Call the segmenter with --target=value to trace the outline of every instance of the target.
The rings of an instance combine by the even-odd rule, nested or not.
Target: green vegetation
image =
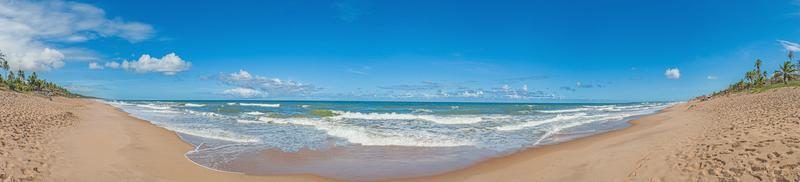
[[[339,115],[330,110],[312,110],[311,109],[310,114],[321,117],[329,117],[335,116]]]
[[[782,87],[800,87],[800,60],[798,60],[797,64],[793,64],[795,57],[794,52],[790,51],[788,55],[788,60],[779,65],[778,69],[774,71],[771,77],[767,77],[767,71],[761,70],[762,62],[760,59],[755,60],[754,69],[745,73],[744,79],[730,85],[727,89],[714,93],[713,96],[744,92],[755,93]]]
[[[0,74],[0,89],[6,88],[6,89],[19,92],[31,92],[44,95],[51,96],[53,95],[71,97],[78,97],[81,96],[70,92],[66,89],[55,84],[39,78],[36,72],[32,72],[27,78],[25,72],[17,69],[16,74],[11,70],[6,57],[1,51],[0,53],[0,73],[8,71],[8,73],[5,78]]]

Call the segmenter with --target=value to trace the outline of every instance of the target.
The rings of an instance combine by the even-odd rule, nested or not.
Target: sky
[[[739,80],[756,59],[762,59],[767,70],[775,70],[786,58],[787,50],[800,50],[795,42],[800,42],[800,3],[796,1],[694,1],[686,0],[664,1],[616,0],[604,1],[416,1],[331,0],[299,1],[85,1],[22,1],[0,0],[0,50],[7,55],[13,69],[32,71],[77,93],[109,99],[167,99],[352,100],[519,102],[616,102],[685,100],[725,88],[729,84]]]

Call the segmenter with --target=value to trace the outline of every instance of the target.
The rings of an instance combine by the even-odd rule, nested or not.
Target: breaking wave
[[[276,108],[282,106],[279,104],[273,104],[257,103],[239,103],[240,106],[250,106],[261,107],[265,107]]]

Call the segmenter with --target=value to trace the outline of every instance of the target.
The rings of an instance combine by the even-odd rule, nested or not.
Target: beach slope
[[[558,144],[543,146],[488,160],[467,168],[439,175],[401,180],[426,181],[707,181],[730,180],[753,181],[800,181],[800,88],[780,88],[759,93],[722,96],[705,101],[692,101],[674,106],[659,113],[634,120],[631,127]],[[52,100],[32,95],[0,91],[1,120],[0,136],[0,179],[46,181],[330,181],[328,179],[311,175],[255,176],[211,170],[195,164],[183,156],[186,152],[192,150],[192,146],[182,141],[175,133],[135,118],[107,104],[93,100],[58,98]]]
[[[133,118],[111,106],[94,100],[73,99],[69,101],[81,107],[75,109],[74,113],[80,119],[73,128],[65,129],[55,141],[60,149],[50,177],[53,181],[321,181],[326,179],[309,175],[275,176],[252,176],[236,173],[216,171],[202,167],[193,163],[184,156],[187,151],[194,150],[192,146],[182,141],[175,133],[151,124],[149,122]]]
[[[800,88],[781,88],[760,93],[723,96],[706,101],[693,101],[672,107],[656,114],[632,121],[633,127],[563,143],[526,150],[504,157],[492,159],[462,170],[431,177],[409,179],[416,181],[720,181],[762,181],[800,181],[800,96]]]

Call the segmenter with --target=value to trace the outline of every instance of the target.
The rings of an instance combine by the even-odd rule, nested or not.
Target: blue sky
[[[32,2],[0,0],[0,25],[13,28],[0,31],[0,49],[7,53],[17,68],[38,71],[45,78],[64,85],[78,93],[113,99],[262,99],[472,101],[535,102],[630,101],[683,100],[720,89],[740,79],[756,58],[764,60],[767,69],[773,70],[785,59],[786,49],[779,41],[800,42],[800,4],[794,1],[495,1],[382,1],[358,0],[306,1],[232,1],[210,2],[178,1],[58,1]],[[667,69],[679,69],[679,75],[666,75]]]

